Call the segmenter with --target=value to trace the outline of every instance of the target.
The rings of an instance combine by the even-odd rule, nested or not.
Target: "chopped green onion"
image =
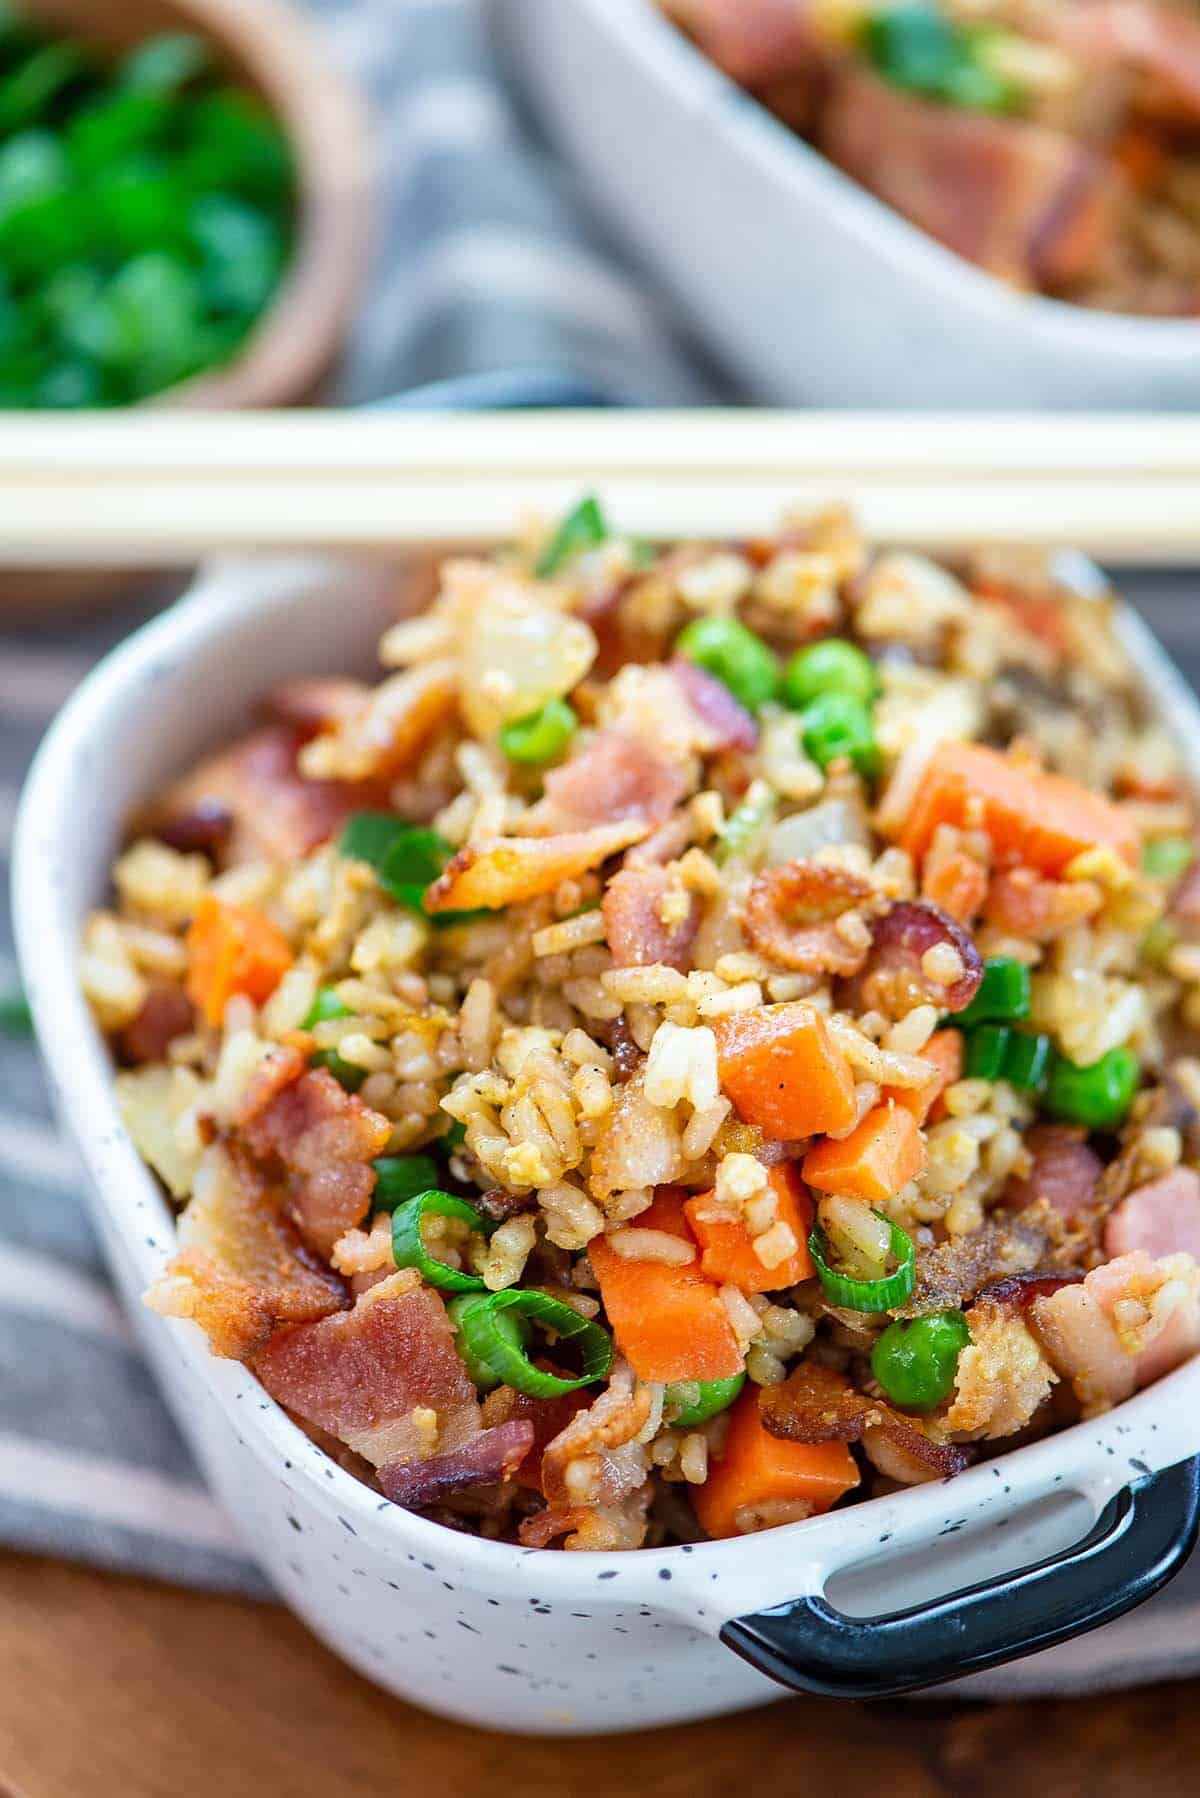
[[[824,771],[837,759],[849,759],[863,779],[874,779],[879,773],[881,761],[870,708],[851,693],[828,689],[816,698],[801,714],[804,747],[808,755]]]
[[[954,1388],[960,1353],[971,1341],[967,1320],[960,1311],[952,1310],[907,1321],[897,1319],[878,1338],[871,1354],[871,1369],[886,1398],[903,1409],[916,1412],[929,1412],[942,1402]]]
[[[475,1208],[464,1200],[435,1188],[421,1192],[401,1203],[393,1212],[392,1235],[393,1259],[397,1268],[415,1267],[427,1283],[445,1290],[462,1292],[483,1290],[484,1282],[478,1277],[452,1267],[430,1254],[425,1247],[422,1234],[422,1224],[427,1215],[444,1216],[466,1222],[473,1232],[486,1234],[485,1220]]]
[[[739,1394],[747,1376],[742,1372],[725,1379],[675,1382],[665,1387],[663,1418],[673,1428],[694,1428],[706,1422],[728,1407]]]
[[[1141,859],[1143,871],[1154,878],[1169,881],[1177,880],[1190,867],[1196,856],[1196,844],[1191,838],[1184,836],[1167,836],[1152,840],[1144,846]]]
[[[321,1023],[347,1017],[353,1015],[340,999],[334,987],[324,986],[318,989],[314,1001],[302,1023],[301,1028],[309,1032]]]
[[[15,1036],[30,1035],[33,1029],[32,1013],[28,1001],[23,993],[18,989],[0,994],[0,1034]]]
[[[1045,1034],[1013,1030],[1004,1059],[1001,1078],[1013,1086],[1026,1091],[1039,1091],[1047,1079],[1052,1053],[1051,1039]]]
[[[1138,1086],[1140,1071],[1136,1056],[1126,1046],[1111,1049],[1095,1063],[1079,1066],[1057,1053],[1052,1057],[1044,1101],[1046,1110],[1061,1120],[1080,1124],[1089,1129],[1110,1130],[1119,1126],[1128,1111]]]
[[[408,1155],[380,1157],[371,1163],[378,1177],[373,1196],[373,1208],[377,1210],[394,1210],[400,1203],[436,1188],[440,1176],[438,1166],[429,1155]]]
[[[461,1329],[459,1320],[464,1306],[478,1302],[475,1294],[463,1294],[447,1302],[447,1312],[457,1337],[456,1346],[469,1378],[480,1391],[492,1390],[502,1383],[502,1377],[489,1362],[471,1347]],[[530,1333],[528,1324],[518,1311],[511,1309],[497,1312],[493,1318],[493,1324],[508,1350],[523,1357]]]
[[[540,1291],[513,1289],[472,1297],[457,1308],[455,1323],[466,1351],[473,1361],[519,1392],[532,1397],[552,1397],[571,1392],[607,1377],[612,1362],[612,1343],[608,1332],[550,1295]],[[560,1338],[578,1343],[582,1372],[577,1378],[565,1379],[533,1366],[523,1345],[515,1345],[500,1320],[511,1313],[553,1331]]]
[[[570,705],[562,698],[553,698],[537,711],[503,726],[499,733],[499,747],[508,760],[521,765],[542,765],[558,760],[578,728],[578,719]]]
[[[969,110],[993,112],[1009,111],[1018,101],[1019,95],[1012,82],[999,70],[990,66],[990,51],[999,33],[963,30],[927,0],[912,0],[906,4],[881,6],[866,16],[860,32],[863,50],[883,78],[895,87]]]
[[[1030,971],[1025,964],[1011,957],[995,957],[985,960],[981,983],[969,1005],[953,1017],[953,1024],[967,1026],[987,1022],[1012,1022],[1028,1018],[1030,1011]]]
[[[964,1078],[994,1081],[1004,1077],[1003,1072],[1012,1034],[1008,1027],[997,1024],[980,1024],[964,1033]]]
[[[535,573],[540,578],[548,578],[558,573],[566,563],[576,555],[607,540],[609,531],[598,501],[594,496],[589,495],[582,499],[562,520],[555,533],[535,564]]]
[[[898,1265],[894,1272],[877,1279],[864,1281],[842,1274],[828,1264],[828,1241],[820,1224],[815,1225],[809,1237],[809,1249],[826,1297],[833,1304],[843,1308],[866,1312],[880,1312],[901,1304],[911,1295],[915,1281],[915,1250],[909,1234],[888,1219],[883,1218],[890,1228],[891,1252]]]
[[[339,841],[339,851],[343,856],[367,862],[374,869],[380,884],[391,897],[417,911],[422,911],[425,890],[440,874],[453,853],[452,846],[434,830],[418,826],[387,813],[364,812],[354,814],[346,823]]]
[[[758,839],[768,830],[774,821],[776,806],[775,796],[766,781],[755,781],[752,785],[746,797],[732,812],[720,831],[715,852],[717,864],[723,866],[736,860],[749,859]]]
[[[409,828],[407,821],[389,813],[364,811],[352,814],[343,828],[338,843],[339,853],[348,858],[364,861],[377,870],[399,834]]]
[[[735,618],[722,616],[697,617],[682,629],[675,642],[675,652],[704,669],[722,682],[747,710],[754,712],[775,696],[779,682],[779,667],[775,655],[766,643]]]
[[[803,710],[826,691],[844,692],[867,706],[875,698],[879,687],[878,675],[870,658],[854,644],[840,638],[825,638],[796,651],[787,664],[782,681],[782,696],[787,705],[797,710]]]
[[[466,1137],[466,1125],[459,1119],[452,1119],[449,1126],[441,1140],[449,1149],[457,1149],[464,1144]]]

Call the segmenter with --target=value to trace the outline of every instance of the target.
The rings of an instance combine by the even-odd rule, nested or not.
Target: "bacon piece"
[[[579,1411],[589,1408],[592,1399],[587,1392],[580,1390],[548,1398],[538,1398],[519,1393],[509,1386],[501,1386],[492,1391],[483,1402],[482,1413],[484,1424],[490,1428],[516,1420],[529,1423],[533,1433],[529,1449],[514,1475],[518,1483],[542,1492],[542,1455],[549,1443],[559,1436]]]
[[[1200,1174],[1188,1167],[1177,1167],[1168,1173],[1131,1191],[1108,1217],[1104,1237],[1104,1250],[1109,1257],[1119,1257],[1140,1249],[1157,1258],[1183,1251],[1200,1261]]]
[[[523,822],[528,833],[537,837],[584,830],[592,826],[628,820],[651,826],[662,824],[688,792],[688,782],[682,767],[657,755],[643,739],[619,728],[599,730],[572,758],[544,776],[544,798],[527,814]]]
[[[649,1467],[648,1448],[636,1440],[649,1418],[651,1399],[647,1386],[634,1386],[629,1369],[622,1366],[615,1369],[610,1384],[587,1409],[578,1411],[542,1451],[541,1484],[551,1506],[579,1502],[609,1506],[617,1505],[645,1483]]]
[[[1115,1404],[1179,1364],[1200,1347],[1200,1270],[1189,1256],[1175,1255],[1157,1261],[1140,1248],[1092,1270],[1080,1284],[1067,1286],[1030,1306],[1029,1321],[1056,1370],[1070,1381],[1086,1413],[1093,1414]]]
[[[426,1507],[447,1497],[477,1487],[497,1484],[514,1476],[534,1444],[534,1424],[525,1420],[514,1420],[480,1432],[463,1448],[423,1460],[406,1460],[379,1467],[377,1475],[381,1489],[389,1500],[408,1509]]]
[[[356,1096],[347,1093],[326,1069],[314,1069],[284,1088],[244,1126],[243,1141],[271,1177],[282,1181],[285,1203],[306,1241],[327,1257],[340,1236],[364,1218],[377,1179],[371,1161],[382,1153],[391,1135],[391,1121],[370,1109]]]
[[[363,682],[341,677],[313,677],[285,683],[269,694],[263,708],[264,715],[270,722],[286,726],[296,731],[304,741],[361,713],[370,697],[370,690]]]
[[[206,1332],[214,1355],[245,1361],[266,1343],[276,1325],[309,1323],[345,1307],[346,1289],[339,1277],[316,1263],[289,1222],[278,1215],[256,1171],[218,1144],[206,1152],[197,1171],[192,1199],[180,1219],[178,1231],[180,1250],[147,1295],[147,1303],[160,1314],[194,1320]]]
[[[1184,8],[1161,4],[1159,0],[1069,0],[1045,10],[1039,21],[1065,49],[1097,69],[1140,73],[1146,80],[1146,90],[1140,97],[1149,110],[1183,126],[1200,123],[1200,22]]]
[[[839,64],[817,132],[818,146],[851,176],[951,250],[1020,288],[1078,284],[1096,270],[1114,237],[1125,184],[1108,158],[1061,132],[1021,119],[1001,118],[921,100],[899,91],[857,63]]]
[[[741,913],[747,936],[764,956],[783,967],[805,973],[826,972],[846,976],[861,969],[873,947],[870,940],[859,943],[854,936],[843,936],[837,927],[844,913],[871,905],[876,891],[866,879],[847,870],[800,859],[761,872],[752,881]]]
[[[235,1117],[235,1123],[240,1127],[247,1125],[260,1115],[284,1090],[302,1077],[308,1066],[305,1056],[291,1046],[275,1045],[259,1064],[250,1080]]]
[[[752,715],[734,696],[724,683],[696,664],[682,657],[675,657],[668,665],[690,707],[705,727],[710,737],[712,750],[739,749],[752,752],[758,744],[758,728]]]
[[[712,60],[738,83],[753,88],[805,71],[813,62],[819,62],[828,49],[820,34],[817,9],[812,0],[667,0],[666,10]]]
[[[459,693],[457,671],[450,660],[430,661],[391,676],[375,688],[366,689],[362,705],[346,711],[334,727],[311,739],[300,754],[300,768],[309,777],[355,783],[384,783],[411,769],[437,730],[454,715]]]
[[[935,1474],[948,1477],[963,1471],[970,1461],[966,1451],[954,1445],[936,1441],[918,1420],[898,1412],[884,1402],[859,1392],[845,1375],[807,1357],[781,1385],[763,1388],[760,1399],[760,1414],[767,1432],[783,1439],[812,1444],[833,1441],[862,1441],[865,1431],[874,1430]]]
[[[464,848],[452,858],[439,878],[426,890],[424,907],[430,914],[446,910],[500,909],[555,890],[562,882],[592,870],[646,835],[646,823],[631,818],[554,836],[493,838]]]
[[[118,1041],[122,1056],[131,1063],[138,1064],[163,1060],[171,1042],[190,1031],[195,1024],[195,1010],[182,986],[166,981],[152,984],[138,1013],[120,1034]]]
[[[984,910],[984,921],[1005,933],[1042,942],[1054,941],[1077,924],[1093,916],[1103,904],[1103,892],[1097,883],[1086,880],[1061,882],[1039,876],[1032,868],[1023,867],[994,875],[991,881]]]
[[[301,857],[336,834],[352,811],[370,802],[361,787],[333,781],[307,780],[296,765],[302,737],[295,729],[273,724],[251,734],[230,750],[210,760],[168,790],[140,822],[139,830],[181,849],[200,849],[218,855],[223,867],[255,860],[282,862]]]
[[[337,1437],[374,1466],[395,1469],[400,1462],[418,1458],[424,1439],[413,1420],[413,1409],[433,1410],[437,1414],[439,1455],[469,1446],[481,1429],[476,1394],[456,1350],[454,1334],[441,1299],[429,1288],[419,1286],[399,1293],[368,1292],[349,1312],[277,1332],[252,1360],[254,1369],[266,1390],[291,1412]]]
[[[1014,1211],[1020,1211],[1044,1199],[1067,1224],[1086,1222],[1095,1211],[1098,1186],[1105,1164],[1088,1143],[1084,1131],[1059,1123],[1039,1123],[1027,1130],[1023,1143],[1033,1162],[1027,1174],[1009,1178],[1003,1202]]]
[[[589,1182],[593,1195],[602,1201],[614,1192],[672,1184],[684,1175],[688,1161],[683,1149],[681,1126],[674,1112],[651,1105],[644,1092],[644,1073],[640,1070],[619,1087],[592,1154]]]
[[[689,892],[662,867],[640,866],[622,869],[608,882],[602,902],[602,912],[614,965],[621,967],[663,963],[685,973],[690,965],[692,946],[700,925],[701,909],[697,894]],[[664,916],[677,899],[684,909],[684,915],[665,923]]]
[[[964,1009],[975,995],[983,978],[983,962],[971,936],[961,925],[927,901],[897,901],[874,923],[869,956],[843,999],[856,1011],[878,1010],[900,1018],[917,1005],[931,1002],[945,1012],[955,1013]],[[932,948],[945,944],[957,951],[963,971],[949,986],[937,984],[923,971],[922,958]]]
[[[986,1304],[1003,1309],[1013,1315],[1023,1315],[1036,1300],[1050,1296],[1065,1286],[1080,1282],[1084,1277],[1082,1270],[1069,1270],[1061,1273],[1049,1274],[1032,1272],[1014,1275],[992,1282],[980,1289],[976,1297],[976,1305]]]

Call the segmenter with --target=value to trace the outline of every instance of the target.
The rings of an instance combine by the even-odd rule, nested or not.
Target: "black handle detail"
[[[858,1699],[892,1697],[1014,1660],[1073,1638],[1116,1618],[1152,1596],[1179,1570],[1194,1546],[1200,1526],[1200,1458],[1196,1458],[1144,1479],[1123,1490],[1108,1504],[1087,1536],[1063,1552],[1027,1568],[894,1614],[858,1620],[837,1611],[821,1596],[802,1597],[728,1622],[721,1631],[722,1640],[756,1668],[790,1689],[831,1697]]]

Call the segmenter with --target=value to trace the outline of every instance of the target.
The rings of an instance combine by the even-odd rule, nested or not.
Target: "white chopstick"
[[[842,501],[854,508],[871,538],[952,551],[980,542],[1070,545],[1113,561],[1200,562],[1200,421],[1185,417],[591,412],[496,415],[325,412],[209,415],[163,412],[69,417],[0,414],[0,566],[163,566],[219,552],[295,548],[401,550],[405,545],[502,539],[530,512],[553,516],[587,490],[595,490],[620,528],[651,536],[721,536],[768,532],[786,511]]]

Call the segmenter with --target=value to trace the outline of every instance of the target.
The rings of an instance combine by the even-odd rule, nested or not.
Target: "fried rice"
[[[331,1456],[394,1503],[502,1542],[607,1550],[738,1535],[939,1476],[1102,1411],[1187,1358],[1200,1340],[1200,893],[1194,812],[1168,734],[1145,712],[1113,631],[1111,599],[1064,585],[1060,563],[992,553],[952,567],[868,547],[841,512],[790,522],[771,539],[653,546],[618,534],[587,499],[552,534],[535,528],[495,558],[446,560],[429,609],[386,632],[379,685],[321,673],[266,694],[256,727],[149,802],[114,867],[112,904],[87,920],[81,980],[114,1053],[125,1127],[178,1210],[178,1250],[146,1301],[240,1361]]]

